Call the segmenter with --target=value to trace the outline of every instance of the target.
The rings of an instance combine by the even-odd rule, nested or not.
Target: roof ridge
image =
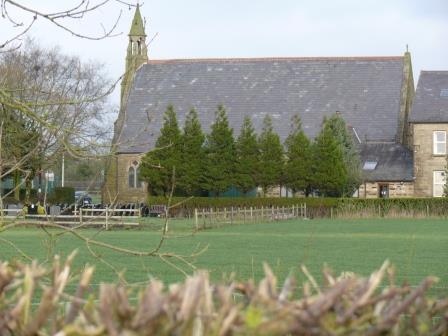
[[[419,72],[424,73],[448,73],[448,70],[422,70]]]
[[[358,60],[375,61],[402,60],[405,57],[401,56],[337,56],[335,57],[251,57],[223,58],[195,58],[173,59],[151,59],[146,63],[151,64],[178,63],[187,63],[210,62],[228,62],[239,61],[243,62],[258,61],[316,61],[334,61],[338,60],[345,61],[360,61]]]

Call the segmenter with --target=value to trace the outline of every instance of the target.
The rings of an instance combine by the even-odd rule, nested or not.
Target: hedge
[[[317,207],[321,206],[328,207],[335,206],[339,203],[337,198],[270,198],[246,197],[248,198],[241,197],[235,198],[225,197],[221,198],[203,197],[195,197],[191,198],[183,197],[173,197],[171,203],[174,204],[182,202],[179,206],[185,208],[205,208],[232,207],[259,207],[263,206],[267,207],[274,206],[289,206],[306,203],[308,206]],[[150,196],[148,199],[148,204],[167,204],[168,199],[164,197],[158,197]]]
[[[311,213],[328,212],[331,207],[336,207],[338,203],[338,198],[269,198],[243,197],[235,198],[225,197],[221,198],[201,197],[188,198],[182,197],[173,197],[170,204],[180,204],[170,211],[172,215],[192,215],[195,208],[199,209],[218,208],[226,208],[235,207],[245,208],[276,207],[290,207],[294,205],[306,204]],[[167,198],[150,196],[148,199],[148,205],[162,204],[166,205],[168,200]],[[317,214],[314,216],[323,216],[323,214]]]
[[[400,216],[408,216],[412,217],[423,216],[427,216],[444,217],[448,216],[448,198],[407,198],[385,199],[352,199],[347,198],[343,199],[339,199],[336,210],[340,215],[345,216],[352,214],[365,215],[375,215],[383,217]]]
[[[218,335],[228,336],[249,335],[446,335],[448,328],[448,297],[434,299],[428,295],[428,290],[438,279],[429,276],[416,287],[394,284],[394,270],[386,263],[369,277],[365,278],[347,272],[337,277],[325,268],[323,286],[319,288],[307,270],[302,268],[308,279],[304,284],[296,284],[296,280],[290,275],[282,285],[265,264],[265,277],[258,284],[251,280],[244,282],[211,283],[207,271],[199,271],[194,275],[186,278],[184,282],[166,287],[161,281],[153,279],[144,287],[127,286],[118,281],[114,284],[101,283],[98,288],[91,285],[93,267],[86,267],[76,275],[71,273],[72,263],[71,257],[64,263],[56,256],[51,270],[35,261],[29,265],[0,262],[0,335],[62,335],[69,336],[108,335],[193,335],[197,336]],[[77,280],[77,289],[73,292],[73,282]],[[387,275],[390,279],[387,286]]]
[[[171,212],[175,215],[178,214],[185,215],[192,214],[195,208],[201,209],[208,208],[252,207],[256,208],[273,206],[286,207],[299,204],[306,204],[309,217],[365,217],[410,216],[408,217],[422,216],[448,217],[448,198],[413,198],[379,199],[339,198],[252,198],[220,198],[198,197],[191,198],[179,197],[173,197],[171,204],[180,204]],[[167,204],[167,198],[150,196],[148,199],[148,205],[161,204]]]
[[[54,204],[57,203],[61,204],[64,203],[69,204],[73,204],[75,201],[75,192],[74,188],[70,187],[55,187],[51,195],[49,197],[49,202]]]

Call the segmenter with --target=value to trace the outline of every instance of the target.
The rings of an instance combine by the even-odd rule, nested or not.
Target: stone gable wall
[[[415,195],[417,197],[433,197],[433,172],[436,170],[445,170],[447,164],[446,155],[433,155],[433,131],[446,131],[448,135],[448,123],[443,124],[413,124],[411,128],[412,129],[414,156]]]

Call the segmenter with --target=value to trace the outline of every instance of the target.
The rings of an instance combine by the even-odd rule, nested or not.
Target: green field
[[[267,261],[280,278],[284,278],[291,270],[301,277],[297,266],[304,263],[314,275],[319,275],[322,267],[326,262],[335,272],[350,271],[365,275],[379,267],[388,258],[397,268],[397,278],[400,282],[406,280],[412,285],[416,285],[427,275],[435,275],[441,278],[434,291],[442,295],[448,295],[448,221],[431,219],[425,220],[378,220],[303,220],[258,224],[235,225],[200,232],[194,235],[186,235],[190,223],[172,220],[170,236],[162,250],[175,252],[179,254],[189,254],[199,247],[209,246],[207,250],[193,261],[196,267],[208,269],[214,279],[221,279],[234,272],[238,279],[259,278],[263,275],[262,262]],[[126,270],[125,276],[130,283],[146,282],[153,276],[169,283],[180,280],[185,276],[173,267],[156,258],[131,256],[100,248],[94,248],[105,260],[120,270]],[[146,228],[142,230],[116,230],[98,233],[95,229],[81,230],[80,234],[125,248],[144,251],[151,250],[160,238],[160,221],[150,220]],[[91,255],[82,242],[67,233],[55,241],[54,251],[65,256],[76,248],[79,252],[75,266],[80,269],[85,263],[96,264],[95,284],[116,279],[114,272]],[[47,234],[39,229],[24,228],[11,230],[0,234],[0,238],[7,239],[34,258],[45,260],[49,240]],[[0,259],[6,260],[20,256],[10,245],[0,242]],[[191,273],[192,270],[177,262],[178,266]]]

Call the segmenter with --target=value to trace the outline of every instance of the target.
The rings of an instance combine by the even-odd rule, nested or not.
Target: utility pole
[[[62,174],[61,183],[61,187],[64,187],[65,181],[65,153],[62,153],[62,169],[61,176]]]

